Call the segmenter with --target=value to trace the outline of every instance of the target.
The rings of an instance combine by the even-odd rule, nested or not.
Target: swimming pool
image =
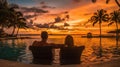
[[[36,40],[40,40],[40,37],[38,36],[31,36],[35,38],[31,39],[12,39],[0,40],[0,59],[4,59],[8,60],[17,61],[29,64],[32,63],[32,54],[30,50],[28,48],[32,43],[32,42]],[[83,52],[82,57],[82,61],[85,62],[96,61],[97,57],[94,55],[93,54],[94,50],[93,52],[93,47],[95,46],[99,46],[99,38],[81,38],[80,35],[73,35],[74,41],[76,46],[79,46],[84,45],[86,47],[84,51]],[[106,51],[112,50],[110,49],[116,46],[116,42],[115,38],[102,38],[102,43],[103,49],[106,48],[106,50],[103,50],[105,51],[108,50]],[[57,43],[57,44],[59,43],[63,44],[64,42],[65,35],[50,35],[48,41],[50,43]],[[53,62],[55,63],[59,63],[59,49],[55,50],[56,57],[55,55],[54,60]],[[104,52],[104,55],[108,57],[104,58],[104,59],[108,60],[114,55],[110,53],[106,53]],[[119,46],[120,44],[120,39],[119,41]]]

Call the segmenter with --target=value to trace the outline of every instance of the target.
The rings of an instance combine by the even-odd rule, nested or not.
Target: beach
[[[82,64],[70,65],[61,65],[57,64],[47,65],[33,64],[27,64],[19,62],[12,61],[4,60],[0,59],[0,67],[119,67],[120,65],[120,58],[116,58],[118,59],[113,59],[109,61],[105,62],[95,63],[88,63],[84,64],[80,63]]]

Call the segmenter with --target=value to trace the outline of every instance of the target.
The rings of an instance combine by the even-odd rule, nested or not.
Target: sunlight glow
[[[65,22],[71,25],[75,25],[80,23],[86,19],[78,19],[76,20],[67,21]]]

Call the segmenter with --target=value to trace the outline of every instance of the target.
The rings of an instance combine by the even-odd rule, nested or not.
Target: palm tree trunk
[[[118,0],[115,0],[116,4],[120,7],[120,2],[119,4]]]
[[[118,49],[118,41],[119,37],[118,26],[118,25],[116,21],[116,49]]]
[[[102,42],[101,36],[102,32],[101,34],[101,19],[99,24],[100,30],[100,47],[99,54],[101,58],[102,56],[102,47],[101,40]]]
[[[15,31],[15,27],[14,25],[13,30],[11,35],[13,36]]]
[[[19,26],[16,34],[17,37],[19,30]]]

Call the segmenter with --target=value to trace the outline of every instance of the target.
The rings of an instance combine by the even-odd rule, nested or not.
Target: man
[[[43,31],[42,30],[41,35],[42,40],[40,41],[34,41],[32,45],[33,46],[46,46],[51,45],[47,43],[48,35],[49,34],[45,31]]]

